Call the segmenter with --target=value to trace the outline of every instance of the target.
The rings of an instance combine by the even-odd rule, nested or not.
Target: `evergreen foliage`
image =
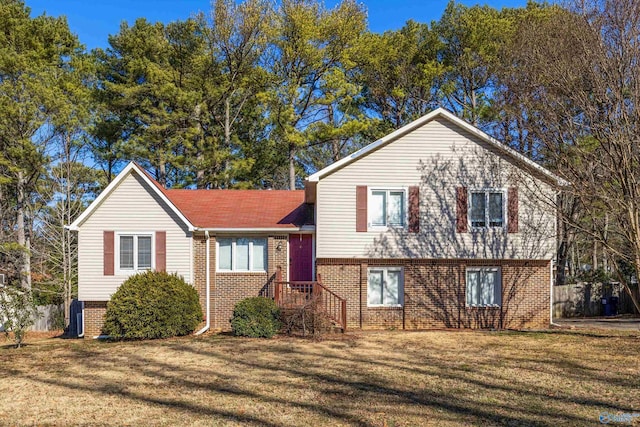
[[[574,276],[584,263],[607,269],[624,264],[638,268],[640,248],[636,215],[626,218],[624,212],[636,211],[635,181],[609,177],[623,171],[633,178],[636,174],[636,72],[637,1],[572,3],[561,6],[530,2],[525,7],[499,9],[450,1],[440,19],[429,23],[410,20],[400,29],[379,34],[368,31],[366,6],[353,0],[343,0],[330,8],[317,0],[243,0],[214,0],[210,12],[165,24],[141,19],[123,24],[102,48],[87,53],[63,17],[33,16],[23,0],[0,1],[0,268],[10,281],[29,291],[33,285],[40,300],[64,300],[66,307],[77,292],[77,238],[65,228],[131,159],[137,161],[166,188],[300,188],[303,178],[441,105],[585,189],[580,183],[605,191],[599,203],[583,197],[563,197],[560,208],[566,220],[560,224],[558,276],[562,282],[567,265]],[[613,128],[617,145],[630,151],[624,159],[608,158],[612,166],[601,163],[609,157],[597,155],[610,141]],[[609,81],[598,70],[613,70]],[[592,171],[602,171],[594,181]],[[628,160],[629,168],[617,167]]]
[[[130,277],[118,289],[112,296],[108,304],[103,331],[107,335],[114,338],[135,339],[155,339],[186,335],[192,333],[203,318],[197,292],[194,287],[188,284],[179,275],[162,272],[147,271]]]
[[[230,320],[233,334],[237,336],[241,336],[259,338],[271,338],[278,332],[281,326],[280,317],[280,310],[272,299],[261,297],[251,297],[238,302],[235,306],[233,312],[233,316]]]

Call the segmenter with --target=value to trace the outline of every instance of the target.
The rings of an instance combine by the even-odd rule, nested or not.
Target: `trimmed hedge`
[[[194,287],[186,283],[183,278],[176,274],[148,271],[130,277],[123,283],[113,295],[107,306],[105,322],[103,328],[104,333],[114,338],[137,339],[154,339],[191,334],[203,319],[198,294]]]
[[[233,316],[230,320],[234,336],[242,336],[260,338],[271,338],[280,330],[281,326],[279,309],[273,300],[263,297],[251,297],[238,302],[234,307]]]

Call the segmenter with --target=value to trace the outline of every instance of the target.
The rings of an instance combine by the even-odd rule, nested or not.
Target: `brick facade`
[[[90,338],[97,336],[102,334],[102,327],[104,323],[104,318],[106,311],[107,301],[86,301],[84,304],[84,336]]]
[[[545,328],[550,324],[549,309],[550,299],[549,290],[550,276],[549,261],[495,260],[363,259],[316,259],[316,270],[325,285],[347,300],[347,318],[348,328],[385,328],[408,329],[443,328]],[[256,295],[272,296],[273,284],[278,267],[282,267],[283,280],[287,281],[287,235],[268,236],[267,273],[216,273],[216,236],[210,236],[210,294],[211,330],[229,330],[233,306],[242,299]],[[502,292],[502,304],[500,308],[469,308],[465,306],[466,266],[496,266],[501,268]],[[387,266],[402,267],[404,272],[404,303],[402,307],[367,307],[367,279],[369,266]],[[204,235],[195,235],[193,241],[194,284],[200,296],[200,302],[206,319],[206,241]],[[100,335],[107,303],[87,301],[85,305],[85,337]]]
[[[347,312],[348,328],[386,328],[409,329],[438,328],[547,328],[550,322],[550,276],[549,261],[493,260],[428,260],[404,259],[400,260],[380,259],[317,259],[316,264],[323,283],[339,295],[347,299]],[[467,308],[465,302],[466,266],[492,266],[501,267],[502,292],[502,304],[500,308]],[[367,307],[367,272],[369,266],[387,266],[402,267],[404,272],[404,303],[402,307]]]
[[[268,236],[267,260],[268,266],[267,273],[216,273],[216,238],[213,234],[210,238],[210,293],[211,329],[230,330],[229,320],[232,314],[233,307],[236,303],[244,298],[261,295],[270,296],[273,290],[271,285],[278,267],[282,267],[283,275],[283,280],[286,280],[287,268],[287,255],[288,235],[278,235]],[[194,235],[193,242],[193,265],[194,285],[198,292],[205,321],[208,314],[206,310],[206,236],[202,233]],[[85,306],[85,337],[93,337],[101,334],[107,301],[86,301]],[[197,329],[205,326],[204,321]]]
[[[261,295],[270,296],[272,291],[272,285],[278,267],[282,267],[284,280],[286,280],[288,235],[272,235],[267,237],[267,272],[263,273],[245,272],[228,272],[220,273],[216,272],[216,255],[215,236],[210,237],[210,293],[211,329],[230,330],[230,320],[234,305],[244,298]],[[205,274],[206,244],[204,244],[204,235],[194,237],[194,259],[195,285],[201,296],[201,303],[206,317],[206,281]]]

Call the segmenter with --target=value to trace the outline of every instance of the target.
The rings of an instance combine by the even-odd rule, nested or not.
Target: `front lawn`
[[[264,340],[215,335],[143,342],[112,343],[59,339],[36,341],[20,350],[0,347],[0,425],[41,424],[216,425],[360,425],[364,426],[463,425],[596,425],[600,413],[640,413],[640,334],[574,331],[524,332],[432,332],[357,332],[318,342],[291,338]]]

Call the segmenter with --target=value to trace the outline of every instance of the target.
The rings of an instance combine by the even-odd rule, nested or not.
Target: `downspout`
[[[81,314],[82,322],[82,333],[80,334],[78,334],[78,338],[84,338],[85,332],[85,314],[84,303],[81,304],[83,304],[82,309],[82,316]],[[76,316],[76,323],[77,321],[77,314]]]
[[[206,331],[210,329],[210,265],[210,238],[209,231],[205,230],[206,248],[206,257],[205,266],[206,276],[205,280],[206,294],[206,324],[202,329],[195,333],[195,335],[200,335]]]

